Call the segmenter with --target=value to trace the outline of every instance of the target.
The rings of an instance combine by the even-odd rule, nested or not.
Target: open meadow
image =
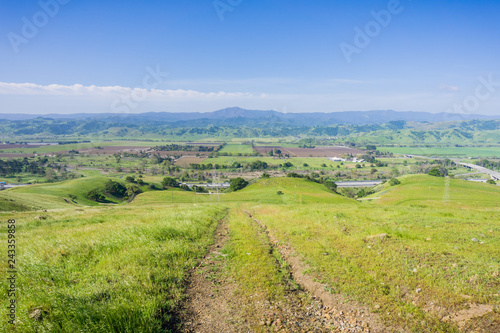
[[[207,293],[207,303],[224,300],[226,306],[216,311],[227,314],[225,324],[260,332],[275,331],[335,330],[343,325],[374,331],[449,332],[469,331],[496,332],[500,327],[500,249],[500,188],[493,185],[421,175],[401,176],[399,185],[381,184],[375,193],[362,202],[341,196],[314,182],[290,177],[261,179],[239,191],[213,195],[177,189],[144,192],[129,203],[116,204],[111,200],[100,204],[79,198],[92,187],[102,188],[106,177],[94,177],[0,191],[2,228],[7,219],[16,219],[17,311],[17,332],[178,332],[197,319],[189,317],[190,294]],[[189,285],[197,273],[209,284],[203,292]],[[228,238],[212,251],[208,248],[221,233]],[[8,284],[2,279],[2,297],[6,297]],[[70,192],[78,196],[75,201],[65,200]],[[0,242],[5,243],[7,234],[2,231]],[[214,231],[223,224],[227,232]],[[298,319],[302,326],[293,326]]]

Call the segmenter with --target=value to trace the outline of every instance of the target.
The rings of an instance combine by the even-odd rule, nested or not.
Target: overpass
[[[497,181],[500,180],[500,173],[477,165],[465,163],[457,163],[460,165],[467,168],[472,170],[473,169],[478,171],[482,173],[488,174],[492,177],[491,178]]]

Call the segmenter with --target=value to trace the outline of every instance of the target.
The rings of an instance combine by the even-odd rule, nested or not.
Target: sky
[[[160,1],[56,0],[0,0],[0,113],[76,113],[207,112],[234,106],[243,108],[287,112],[326,112],[380,110],[413,111],[500,115],[500,1],[378,0],[164,0]]]

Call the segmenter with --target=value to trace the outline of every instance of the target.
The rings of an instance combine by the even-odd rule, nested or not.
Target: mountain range
[[[119,114],[115,113],[103,113],[99,114],[89,113],[65,114],[0,114],[0,119],[15,121],[16,120],[26,120],[38,118],[48,118],[56,120],[71,120],[90,119],[108,122],[118,122],[132,124],[165,123],[171,123],[177,126],[203,126],[212,124],[217,125],[241,125],[249,123],[266,123],[271,124],[276,123],[300,126],[322,126],[346,124],[360,125],[381,124],[393,121],[432,122],[476,120],[487,120],[500,119],[500,115],[493,116],[489,115],[442,113],[435,113],[408,111],[400,112],[392,110],[352,111],[325,113],[314,112],[310,113],[283,113],[272,110],[249,110],[236,107],[231,107],[211,112],[176,113],[168,112],[126,113]]]

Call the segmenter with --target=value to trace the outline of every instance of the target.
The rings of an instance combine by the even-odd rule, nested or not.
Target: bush
[[[125,180],[128,182],[133,183],[135,183],[136,182],[134,177],[132,176],[127,176]]]
[[[180,184],[180,188],[186,191],[191,191],[191,189],[186,184],[182,184],[181,186]]]
[[[393,186],[401,184],[401,182],[396,178],[392,178],[389,182],[391,186]]]
[[[129,185],[127,185],[126,194],[130,199],[133,199],[136,195],[141,193],[143,192],[138,186],[131,184]]]
[[[110,180],[108,180],[105,185],[105,192],[117,197],[122,197],[126,194],[127,189],[124,185],[116,181]]]
[[[149,184],[148,187],[149,190],[156,190],[157,189],[155,184]]]
[[[293,172],[290,173],[289,174],[288,172],[287,177],[296,178],[304,178],[303,176]]]
[[[284,193],[281,191],[277,191],[278,196],[279,195],[283,195]]]
[[[266,173],[263,173],[262,176],[262,178],[270,178],[270,175]]]
[[[334,181],[328,180],[324,182],[324,185],[330,190],[334,192],[337,192],[337,185]]]
[[[232,191],[236,191],[245,188],[248,184],[248,182],[242,178],[240,177],[235,178],[230,180],[230,185],[229,189]]]
[[[97,189],[93,189],[87,193],[87,197],[90,201],[91,200],[98,202],[104,202],[105,200],[105,196],[100,193],[99,193]]]
[[[486,182],[486,183],[494,185],[496,185],[496,182],[492,179],[488,179]]]
[[[163,188],[170,187],[178,187],[179,185],[175,178],[169,177],[164,177],[163,181],[162,179],[162,184]]]

